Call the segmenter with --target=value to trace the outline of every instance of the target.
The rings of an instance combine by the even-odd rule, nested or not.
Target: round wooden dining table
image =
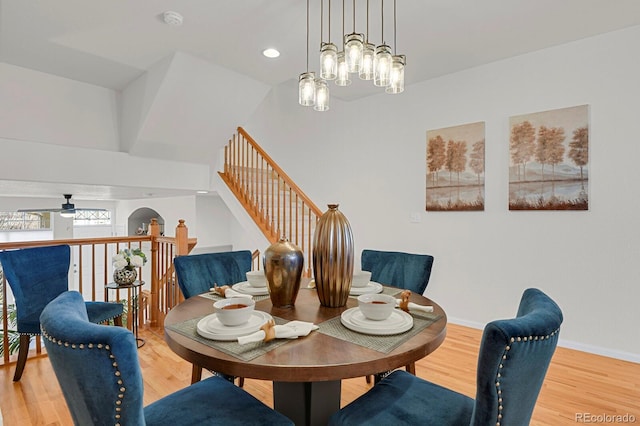
[[[447,319],[445,312],[436,302],[417,294],[412,294],[409,301],[422,305],[432,305],[435,321],[386,353],[313,330],[308,336],[289,341],[253,359],[246,361],[205,344],[172,329],[172,325],[213,313],[213,301],[209,298],[199,296],[191,297],[170,310],[164,320],[166,342],[176,354],[195,365],[232,376],[273,381],[274,408],[294,421],[296,425],[326,425],[329,417],[340,408],[341,379],[365,376],[406,366],[426,356],[438,348],[445,338]],[[350,297],[345,307],[331,308],[321,306],[315,290],[304,287],[299,291],[294,307],[286,309],[273,307],[269,298],[256,302],[255,309],[286,321],[296,320],[310,322],[319,325],[340,316],[345,310],[357,306],[356,298]]]

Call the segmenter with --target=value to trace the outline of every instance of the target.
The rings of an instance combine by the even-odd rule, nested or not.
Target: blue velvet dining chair
[[[424,293],[429,281],[433,264],[434,257],[430,255],[388,251],[383,251],[364,249],[361,254],[361,269],[372,273],[371,280],[380,283],[410,290],[421,295]]]
[[[174,258],[175,271],[179,286],[185,298],[190,298],[209,291],[215,285],[220,286],[231,285],[247,280],[246,273],[252,269],[252,253],[248,250],[210,253],[180,256]],[[199,381],[202,375],[202,367],[194,364],[192,368],[192,383]],[[231,376],[221,375],[232,382],[235,378]],[[244,381],[240,376],[238,386],[243,387]]]
[[[432,255],[419,254],[391,251],[384,251],[364,249],[361,254],[361,269],[367,271],[371,271],[371,281],[392,286],[410,290],[418,294],[423,295],[429,282],[434,259]],[[415,375],[415,362],[406,366],[406,370]],[[386,373],[378,373],[374,376],[377,383]],[[367,383],[371,383],[371,377],[369,374],[366,378]]]
[[[215,284],[219,286],[236,284],[247,280],[246,273],[252,269],[252,253],[248,250],[209,253],[174,257],[174,264],[179,286],[185,298],[189,298],[208,291]]]
[[[42,311],[47,304],[57,296],[68,289],[68,275],[70,264],[70,248],[67,244],[41,247],[29,248],[0,252],[0,262],[15,299],[17,315],[17,330],[20,335],[18,357],[13,381],[19,381],[26,365],[31,337],[40,334],[40,325],[39,318]],[[88,301],[85,304],[90,321],[97,323],[113,320],[115,325],[122,325],[123,305],[119,303]]]
[[[121,327],[112,327],[91,323],[88,319],[82,296],[77,291],[66,291],[49,303],[44,309],[40,318],[43,341],[49,358],[75,425],[108,425],[131,426],[154,425],[293,425],[289,419],[273,410],[248,393],[219,377],[211,377],[166,396],[147,406],[143,407],[143,382],[136,341],[132,331]]]
[[[363,395],[332,416],[330,425],[387,425],[392,424],[415,425],[459,426],[463,425],[482,426],[494,425],[515,426],[528,425],[553,354],[555,350],[563,317],[561,310],[553,300],[539,289],[526,289],[522,296],[516,317],[512,319],[496,320],[485,325],[478,357],[475,399],[466,396],[399,370],[392,373]]]

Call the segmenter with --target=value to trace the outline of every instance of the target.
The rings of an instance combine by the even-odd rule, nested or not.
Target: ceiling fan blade
[[[26,212],[30,213],[45,212],[61,212],[66,210],[64,210],[59,208],[55,208],[53,209],[19,209],[15,211],[20,212]]]
[[[39,209],[18,209],[17,212],[63,212],[74,213],[78,211],[107,211],[107,209],[101,208],[75,208],[75,205],[70,200],[72,196],[71,194],[62,194],[66,201],[61,206],[61,208]]]
[[[69,210],[82,211],[107,211],[107,209],[101,208],[79,208],[69,209],[53,208],[51,209],[19,209],[15,211],[20,212],[27,212],[31,213],[44,212],[64,212]]]

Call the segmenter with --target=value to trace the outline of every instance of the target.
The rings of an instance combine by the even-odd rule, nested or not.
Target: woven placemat
[[[205,338],[199,335],[196,330],[197,324],[204,316],[190,319],[183,322],[167,326],[166,328],[215,349],[245,361],[249,361],[262,355],[280,346],[296,339],[276,339],[266,343],[262,342],[257,342],[241,345],[236,341],[217,341]],[[276,324],[279,325],[289,322],[277,317],[273,317]]]
[[[372,335],[360,333],[351,330],[342,325],[340,316],[319,324],[319,332],[324,334],[384,353],[388,353],[419,333],[424,329],[440,319],[442,315],[425,313],[417,314],[412,313],[413,321],[413,327],[409,330],[400,334],[386,336]]]
[[[215,301],[223,299],[224,297],[214,292],[208,292],[198,295],[201,297],[207,298]],[[257,302],[270,298],[269,294],[265,294],[267,295],[253,295],[253,299]]]

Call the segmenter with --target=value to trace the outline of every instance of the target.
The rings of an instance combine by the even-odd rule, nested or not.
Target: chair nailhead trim
[[[502,359],[504,361],[508,359],[507,355],[514,343],[519,342],[530,342],[547,340],[553,337],[559,333],[559,329],[556,330],[545,336],[537,336],[511,337],[508,344],[505,347]],[[495,384],[498,396],[498,409],[496,426],[500,426],[503,415],[503,404],[502,391],[499,380],[502,376],[502,371],[505,366],[505,362],[499,364],[497,375],[496,376]]]
[[[85,344],[83,343],[77,344],[75,343],[63,342],[48,334],[46,330],[41,327],[41,336],[54,344],[75,350],[92,349],[96,349],[110,351],[111,349],[110,345],[99,343],[98,344],[90,343]],[[119,386],[120,393],[118,394],[118,398],[115,402],[115,412],[114,417],[116,421],[113,426],[120,426],[121,412],[121,407],[125,394],[126,389],[121,378],[120,379],[121,373],[118,369],[118,363],[113,360],[112,365],[114,369],[114,374],[117,379],[116,381]],[[110,359],[115,360],[113,353],[109,352],[108,355]]]

